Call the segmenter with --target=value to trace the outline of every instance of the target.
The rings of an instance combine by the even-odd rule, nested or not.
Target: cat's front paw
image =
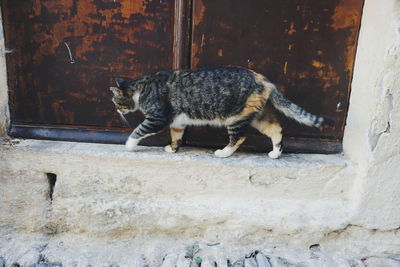
[[[268,156],[272,159],[276,159],[280,157],[281,156],[281,152],[277,150],[272,150],[274,151],[270,151],[268,154]]]
[[[172,148],[171,145],[168,145],[164,147],[165,152],[170,153],[174,153],[178,150]]]
[[[125,145],[125,146],[128,151],[132,151],[136,150],[137,147],[139,142],[139,139],[136,139],[129,137],[126,142]]]
[[[229,149],[225,149],[226,148],[222,149],[219,149],[214,152],[214,154],[215,156],[220,158],[224,158],[228,157],[232,155],[232,153]]]

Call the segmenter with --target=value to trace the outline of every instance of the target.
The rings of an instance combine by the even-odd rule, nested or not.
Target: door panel
[[[108,89],[113,77],[124,76],[133,77],[159,70],[172,68],[173,48],[174,1],[144,0],[28,0],[3,0],[2,5],[6,39],[6,47],[12,49],[13,53],[7,56],[11,105],[12,122],[16,124],[20,123],[77,125],[111,127],[124,127],[117,115],[111,101],[111,95]],[[140,120],[141,116],[130,116],[134,125]]]
[[[286,136],[294,136],[338,139],[342,139],[347,109],[352,72],[363,2],[362,0],[325,0],[321,1],[295,0],[266,1],[262,0],[243,1],[239,0],[194,0],[193,33],[191,67],[196,68],[215,65],[234,65],[247,67],[265,75],[280,88],[287,97],[310,112],[331,118],[336,121],[335,127],[321,132],[317,129],[305,127],[288,120],[284,120]]]

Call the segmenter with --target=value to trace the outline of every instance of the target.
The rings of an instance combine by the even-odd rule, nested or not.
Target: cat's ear
[[[110,91],[115,95],[113,96],[123,96],[123,90],[120,89],[116,87],[110,87]]]
[[[125,80],[124,78],[116,78],[115,81],[117,85],[117,86],[121,88],[123,83]]]

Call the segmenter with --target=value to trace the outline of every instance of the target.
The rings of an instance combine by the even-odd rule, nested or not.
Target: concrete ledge
[[[1,195],[10,202],[2,205],[2,209],[12,211],[16,216],[1,218],[0,223],[29,231],[54,234],[64,232],[88,232],[96,235],[127,236],[146,235],[150,233],[211,237],[234,231],[239,235],[260,231],[273,231],[287,234],[300,231],[310,232],[343,228],[348,224],[348,204],[346,195],[349,185],[345,159],[340,155],[284,155],[280,160],[272,160],[263,154],[247,154],[239,153],[228,159],[214,158],[212,151],[187,148],[176,154],[164,153],[161,148],[143,147],[137,152],[126,152],[122,145],[111,145],[32,140],[13,140],[11,144],[3,141],[1,152]],[[46,173],[55,173],[57,178],[51,203],[48,196],[49,188]],[[23,198],[14,194],[18,190],[25,193]],[[22,220],[28,213],[33,221]],[[49,204],[52,211],[46,211]]]
[[[213,156],[213,150],[188,147],[182,147],[178,153],[165,153],[161,147],[140,146],[136,152],[129,152],[125,150],[123,145],[104,144],[55,141],[26,139],[18,139],[2,138],[2,151],[20,150],[34,152],[57,152],[62,153],[66,152],[77,155],[83,155],[99,157],[133,159],[137,160],[150,159],[166,161],[191,161],[230,165],[245,167],[272,167],[276,168],[281,167],[300,168],[304,167],[308,168],[312,167],[331,166],[346,166],[346,159],[340,154],[331,155],[315,154],[283,154],[282,158],[275,160],[268,158],[266,154],[260,153],[250,153],[238,152],[228,158],[218,158]]]

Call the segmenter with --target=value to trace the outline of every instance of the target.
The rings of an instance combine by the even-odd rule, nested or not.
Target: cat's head
[[[110,89],[113,94],[112,100],[117,110],[120,114],[124,114],[135,111],[137,108],[133,99],[133,94],[134,96],[135,90],[134,83],[130,80],[122,78],[117,78],[115,79],[116,83],[116,86],[112,87],[110,87]]]

